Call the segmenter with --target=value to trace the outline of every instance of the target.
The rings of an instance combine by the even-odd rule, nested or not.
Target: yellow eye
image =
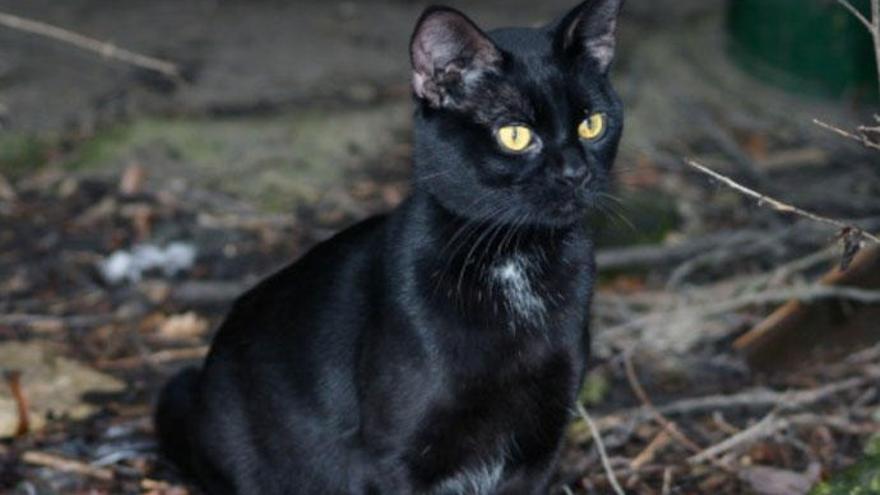
[[[595,140],[602,136],[605,130],[606,124],[604,115],[600,113],[595,113],[586,118],[578,127],[578,133],[581,138],[587,140]]]
[[[532,144],[533,138],[531,129],[525,126],[519,125],[503,126],[497,131],[496,136],[499,143],[504,149],[514,152],[520,152],[525,150]]]

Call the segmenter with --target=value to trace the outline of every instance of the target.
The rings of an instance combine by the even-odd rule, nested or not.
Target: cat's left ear
[[[565,55],[578,57],[582,56],[593,62],[600,73],[606,75],[615,55],[617,22],[624,0],[586,0],[564,17],[557,28],[557,46]]]
[[[460,12],[452,8],[435,6],[427,9],[417,23],[411,42],[411,56],[413,68],[413,89],[417,97],[428,101],[432,106],[439,107],[446,105],[453,95],[466,92],[468,83],[476,80],[488,71],[496,70],[502,61],[502,55],[491,40],[473,22]]]

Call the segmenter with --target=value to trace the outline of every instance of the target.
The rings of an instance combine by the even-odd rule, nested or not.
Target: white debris
[[[138,245],[129,250],[118,250],[99,263],[99,268],[106,281],[113,284],[125,281],[132,282],[137,282],[141,280],[145,272],[156,270],[160,271],[167,277],[173,276],[192,267],[195,261],[197,252],[195,246],[189,243],[181,242],[174,242],[167,245],[164,249],[153,244],[144,244]]]

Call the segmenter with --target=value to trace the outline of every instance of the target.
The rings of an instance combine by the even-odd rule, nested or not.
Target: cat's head
[[[617,19],[623,0],[587,0],[557,21],[543,28],[500,29],[486,33],[456,9],[432,6],[420,17],[411,41],[413,88],[417,104],[414,187],[428,191],[447,208],[467,218],[494,218],[513,223],[559,226],[575,222],[602,199],[622,131],[623,115],[620,100],[609,83],[608,72],[614,57]]]

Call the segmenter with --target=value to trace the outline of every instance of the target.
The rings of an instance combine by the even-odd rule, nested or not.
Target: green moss
[[[129,126],[122,125],[101,131],[94,136],[80,144],[64,163],[64,167],[73,170],[93,170],[101,168],[117,154],[123,147],[129,133]]]
[[[17,176],[40,167],[45,164],[52,146],[51,139],[25,134],[5,134],[0,136],[0,173],[12,176]]]
[[[834,477],[831,481],[820,484],[809,495],[880,495],[880,435],[876,435],[869,441],[865,451],[866,457],[854,466]]]
[[[598,371],[592,371],[586,376],[584,384],[579,395],[580,401],[587,406],[594,406],[602,403],[607,396],[610,390],[610,383],[608,378],[604,372]]]
[[[131,163],[140,163],[153,178],[173,177],[184,178],[197,185],[241,197],[269,211],[288,211],[302,205],[316,202],[329,191],[344,187],[351,170],[382,157],[397,141],[394,131],[406,127],[410,117],[405,105],[356,110],[337,110],[315,109],[300,111],[293,114],[263,118],[221,119],[147,119],[101,131],[88,141],[81,143],[66,163],[67,167],[79,170],[109,170],[117,172]]]

